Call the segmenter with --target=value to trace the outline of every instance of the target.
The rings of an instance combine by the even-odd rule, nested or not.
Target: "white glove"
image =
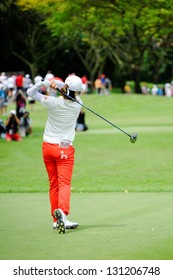
[[[50,86],[50,81],[48,80],[44,80],[42,83],[43,86],[48,87]]]

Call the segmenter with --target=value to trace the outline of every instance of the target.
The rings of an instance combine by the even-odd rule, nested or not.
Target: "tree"
[[[0,13],[8,11],[11,5],[14,4],[15,0],[1,0],[0,5]]]
[[[128,1],[124,0],[118,1],[106,0],[108,1],[98,0],[93,3],[89,0],[84,2],[93,7],[98,11],[95,14],[96,21],[95,31],[97,36],[108,43],[110,50],[110,56],[113,61],[120,66],[121,71],[126,75],[132,73],[135,84],[135,92],[140,92],[141,70],[144,64],[144,57],[146,52],[153,54],[152,51],[158,43],[161,51],[154,52],[155,54],[159,54],[158,59],[161,63],[165,58],[167,53],[165,50],[166,45],[162,43],[163,49],[161,47],[161,42],[167,41],[167,51],[171,41],[173,24],[171,19],[172,15],[172,9],[173,5],[171,0],[167,1],[158,0],[153,2],[147,0],[135,1],[137,0]],[[149,59],[147,63],[150,63]],[[105,13],[106,19],[104,16]]]
[[[173,5],[171,0],[157,0],[153,1],[147,0],[133,0],[129,1],[123,0],[118,1],[114,0],[99,0],[95,1],[89,0],[77,0],[73,1],[69,0],[64,1],[58,0],[45,0],[41,1],[29,0],[19,0],[18,3],[22,4],[26,9],[33,7],[45,14],[47,25],[51,31],[53,36],[58,37],[62,35],[71,41],[77,53],[80,56],[79,50],[88,49],[94,49],[102,55],[99,49],[101,45],[106,59],[108,54],[115,64],[120,67],[121,73],[125,76],[131,75],[135,82],[135,91],[140,92],[141,71],[145,65],[146,53],[152,55],[155,45],[160,44],[160,48],[166,44],[161,43],[167,41],[166,47],[166,51],[153,52],[155,55],[161,54],[163,59],[166,57],[167,51],[170,47],[172,35],[173,24],[172,17]],[[74,34],[80,34],[79,38],[75,38]],[[89,37],[91,33],[94,40]],[[82,55],[83,59],[86,56]],[[87,65],[86,60],[84,65]]]
[[[68,2],[56,1],[52,1],[49,7],[49,1],[44,1],[44,3],[34,7],[41,13],[46,13],[46,19],[45,21],[49,29],[52,33],[52,38],[59,38],[59,45],[62,49],[66,50],[73,49],[76,53],[83,64],[85,68],[90,80],[93,81],[95,77],[98,73],[102,72],[106,59],[108,55],[108,49],[107,44],[103,41],[99,41],[95,36],[94,32],[91,31],[91,27],[85,20],[81,22],[82,18],[78,21],[77,3],[71,2],[70,7]],[[28,8],[28,2],[26,2],[27,6],[24,5],[25,1],[20,1],[24,9],[30,8],[30,5]]]
[[[57,42],[57,38],[51,38],[51,34],[47,27],[44,23],[44,16],[39,13],[35,10],[29,9],[31,10],[24,11],[13,3],[8,6],[8,20],[7,25],[11,27],[8,31],[8,36],[11,38],[8,42],[8,48],[14,56],[18,58],[26,64],[30,70],[32,78],[42,69],[45,69],[50,54],[52,55],[57,50],[58,46]]]

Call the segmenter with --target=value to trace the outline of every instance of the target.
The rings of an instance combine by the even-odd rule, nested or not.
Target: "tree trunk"
[[[32,82],[34,79],[34,78],[38,73],[38,67],[36,63],[32,63],[28,66],[30,67]]]
[[[136,66],[133,72],[134,76],[134,84],[135,82],[134,87],[134,92],[140,94],[141,92],[140,82],[141,78],[141,71],[140,66]]]

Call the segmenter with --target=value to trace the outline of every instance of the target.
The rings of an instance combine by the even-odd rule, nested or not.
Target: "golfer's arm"
[[[58,88],[61,90],[61,88],[63,88],[65,84],[65,83],[59,80],[55,80],[55,82]]]
[[[31,89],[30,87],[27,91],[28,96],[29,96],[36,100],[37,101],[41,102],[41,101],[43,97],[43,95],[39,92],[37,91],[42,87],[46,87],[46,88],[50,86],[50,82],[48,80],[44,80],[44,81],[39,82],[31,87]],[[55,81],[58,88],[61,89],[64,85],[65,84],[61,81]]]
[[[27,91],[28,96],[32,97],[35,100],[41,102],[41,100],[43,97],[43,95],[39,92],[37,91],[42,87],[46,87],[50,86],[50,82],[46,80],[44,81],[38,82],[38,83],[34,85],[30,88]]]

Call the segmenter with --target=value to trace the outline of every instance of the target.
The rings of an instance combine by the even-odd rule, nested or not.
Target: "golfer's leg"
[[[56,160],[55,160],[53,155],[54,153],[54,147],[51,145],[50,147],[47,143],[43,143],[43,147],[42,145],[43,151],[43,158],[47,172],[49,180],[49,194],[51,209],[51,215],[53,216],[53,220],[56,221],[56,220],[54,217],[54,210],[58,208],[59,208],[58,201],[59,190],[58,189],[58,180],[57,167]]]
[[[59,208],[58,199],[58,194],[59,196],[58,189],[58,179],[56,162],[46,161],[44,161],[48,175],[49,179],[49,194],[51,209],[51,214],[54,218],[54,210]],[[55,221],[56,221],[55,217],[54,220]]]
[[[58,176],[59,194],[59,208],[66,214],[64,215],[68,215],[70,210],[70,202],[71,184],[72,175],[74,163],[74,148],[72,147],[70,147],[70,152],[67,159],[60,159],[58,166]]]

